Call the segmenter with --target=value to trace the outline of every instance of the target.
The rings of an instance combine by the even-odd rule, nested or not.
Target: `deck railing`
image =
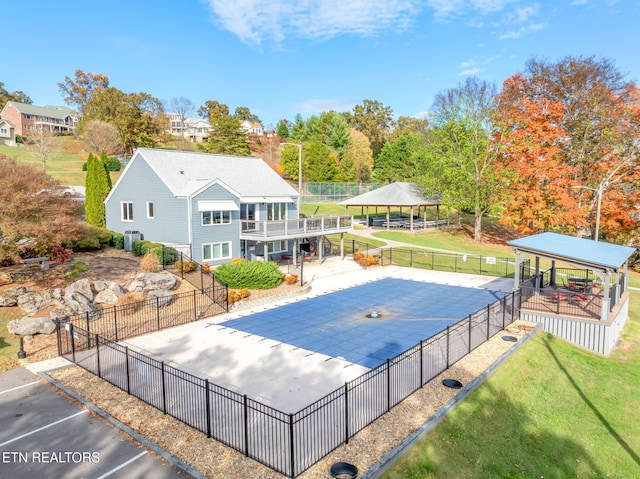
[[[265,221],[245,220],[241,221],[241,226],[240,239],[266,240],[283,239],[290,237],[304,237],[305,235],[316,236],[320,234],[332,234],[351,231],[353,228],[353,216],[320,216],[322,217],[299,218],[299,219],[279,221]]]

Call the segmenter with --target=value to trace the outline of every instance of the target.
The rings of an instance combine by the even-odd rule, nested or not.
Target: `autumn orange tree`
[[[498,163],[498,170],[506,180],[503,195],[504,210],[501,219],[503,223],[514,228],[524,235],[544,231],[559,231],[574,233],[585,224],[582,211],[574,197],[573,188],[578,185],[575,180],[577,168],[566,163],[561,153],[566,134],[561,125],[563,109],[559,102],[542,98],[529,98],[523,94],[528,80],[520,74],[505,80],[502,91],[496,102],[494,141],[498,145],[502,162]]]
[[[637,88],[632,82],[627,82],[610,61],[591,57],[567,57],[556,63],[534,60],[528,62],[524,73],[518,81],[514,76],[506,82],[500,104],[500,115],[503,119],[518,108],[552,108],[547,113],[540,110],[540,114],[548,119],[547,134],[550,127],[561,127],[563,134],[555,159],[562,168],[554,173],[565,180],[560,185],[572,185],[570,191],[588,226],[581,231],[581,223],[575,216],[573,206],[565,224],[561,229],[570,232],[577,228],[579,235],[593,231],[597,220],[597,203],[601,201],[600,228],[604,239],[626,243],[637,233],[636,208],[640,200],[638,160],[640,152],[640,117],[638,113],[640,101]],[[536,122],[525,118],[520,127],[535,135]],[[547,163],[531,166],[551,171]],[[532,196],[539,193],[533,189],[526,193]],[[570,198],[566,198],[565,208],[570,206]],[[504,150],[508,151],[509,144],[505,143]]]
[[[46,256],[56,244],[67,246],[83,235],[86,230],[84,224],[78,220],[82,213],[82,205],[65,194],[65,189],[43,170],[0,155],[0,221],[0,260],[10,261],[33,252]]]

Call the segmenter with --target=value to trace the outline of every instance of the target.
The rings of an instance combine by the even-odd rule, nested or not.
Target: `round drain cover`
[[[505,341],[512,342],[516,342],[519,340],[516,337],[507,335],[506,336],[502,336],[502,339]]]
[[[453,379],[444,379],[442,382],[443,385],[447,387],[455,389],[459,389],[462,388],[462,384],[460,381]]]
[[[332,465],[330,469],[331,476],[337,479],[354,479],[357,477],[358,471],[357,467],[355,465],[343,462],[337,462]]]

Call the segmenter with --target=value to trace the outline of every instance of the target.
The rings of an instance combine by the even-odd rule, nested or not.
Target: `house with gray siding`
[[[105,200],[107,229],[175,247],[200,263],[221,264],[236,258],[267,261],[291,257],[294,262],[302,250],[306,255],[311,250],[321,256],[324,248],[319,248],[325,235],[351,232],[353,228],[352,216],[341,216],[301,218],[297,206],[298,192],[258,157],[242,157],[160,149],[140,148],[134,154]]]

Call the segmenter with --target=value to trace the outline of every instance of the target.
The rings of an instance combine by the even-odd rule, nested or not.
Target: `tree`
[[[328,112],[324,112],[320,115],[318,127],[316,132],[318,139],[342,156],[344,151],[351,143],[351,137],[347,123],[343,115],[333,111]]]
[[[482,241],[482,217],[496,202],[500,188],[500,177],[496,173],[496,166],[498,159],[497,151],[491,141],[492,127],[492,110],[496,93],[496,86],[469,76],[465,82],[436,96],[432,110],[433,135],[427,173],[424,178],[424,185],[428,190],[437,191],[443,195],[443,202],[459,209],[471,210],[474,214],[474,241]]]
[[[330,149],[320,141],[313,141],[303,147],[303,177],[308,182],[329,182],[336,181],[338,174],[338,170],[336,157],[332,155]]]
[[[373,172],[373,180],[384,183],[392,183],[398,181],[404,182],[409,181],[419,181],[424,173],[424,165],[426,153],[426,143],[416,134],[405,134],[397,138],[394,142],[385,144],[375,162],[375,169]]]
[[[185,132],[185,121],[188,116],[195,110],[195,106],[191,100],[185,97],[172,97],[169,103],[169,108],[171,112],[177,114],[179,118],[181,130],[183,134],[183,139]]]
[[[108,122],[117,128],[129,153],[138,147],[152,147],[162,140],[168,128],[168,121],[161,103],[158,99],[146,93],[125,93],[113,87],[108,87],[95,92],[85,105],[83,116],[79,125],[79,132],[83,134],[85,125],[91,120],[99,120]]]
[[[289,130],[289,124],[288,120],[284,119],[283,119],[278,122],[278,123],[276,131],[277,135],[281,138],[289,138],[290,135]]]
[[[384,106],[381,102],[365,99],[361,105],[356,105],[352,113],[348,112],[344,114],[349,126],[354,128],[363,133],[367,136],[370,142],[373,153],[375,159],[388,139],[390,133],[394,127],[393,112],[391,108]]]
[[[43,171],[46,171],[47,163],[58,157],[60,153],[60,145],[55,133],[49,129],[41,127],[42,128],[33,131],[28,137],[26,143],[27,150],[32,157],[41,162]]]
[[[32,104],[31,98],[27,96],[24,92],[20,91],[8,92],[5,88],[3,82],[0,82],[0,110],[3,109],[7,102],[12,101],[21,103]]]
[[[214,100],[207,100],[204,105],[200,106],[197,113],[201,118],[206,119],[212,124],[215,123],[216,119],[220,116],[229,116],[229,109],[227,105]]]
[[[300,160],[299,155],[302,154],[302,161],[304,166],[304,148],[302,148],[302,152],[295,144],[288,144],[282,146],[282,152],[280,162],[282,173],[286,178],[293,180],[299,180],[299,168]]]
[[[74,199],[66,195],[61,185],[42,170],[0,155],[0,202],[3,206],[0,210],[0,257],[16,259],[19,253],[18,242],[23,239],[33,239],[35,251],[46,254],[54,244],[69,245],[83,234],[85,228],[78,220],[82,206]]]
[[[252,113],[248,107],[239,106],[234,110],[234,115],[238,120],[243,121],[245,120],[253,123],[262,124],[260,118],[256,115]]]
[[[494,134],[494,141],[501,146],[500,151],[502,162],[496,166],[506,180],[503,199],[505,207],[500,221],[526,235],[547,231],[574,233],[586,224],[581,209],[575,201],[573,189],[577,186],[574,178],[578,168],[564,162],[561,153],[567,135],[562,127],[563,107],[556,101],[538,98],[534,101],[522,95],[527,81],[522,75],[515,75],[505,81],[497,106],[495,119],[497,128]]]
[[[99,157],[95,157],[91,152],[87,160],[86,191],[85,196],[85,210],[86,222],[91,225],[104,228],[106,225],[106,214],[104,201],[108,195],[112,185],[107,165],[107,155],[103,149]]]
[[[105,121],[97,120],[90,120],[84,125],[81,138],[85,143],[89,151],[96,152],[105,151],[110,155],[121,154],[124,150],[124,143],[117,127]]]
[[[300,142],[303,141],[307,141],[310,137],[310,133],[307,127],[307,123],[305,122],[303,118],[300,114],[296,114],[293,124],[289,129],[290,133],[289,139]]]
[[[409,133],[413,133],[418,135],[424,139],[427,140],[429,136],[429,124],[428,120],[419,118],[399,116],[396,122],[396,126],[391,134],[390,139],[392,141],[402,135]]]
[[[212,128],[207,142],[197,144],[200,149],[209,153],[242,156],[249,156],[251,152],[245,133],[241,130],[239,122],[235,116],[225,115],[217,115],[211,124]]]
[[[64,100],[68,105],[75,106],[80,113],[84,113],[84,105],[98,92],[109,87],[109,80],[107,76],[99,74],[94,74],[77,68],[73,79],[66,75],[63,82],[58,83],[59,90],[65,96]]]
[[[362,133],[354,129],[350,129],[351,144],[345,148],[344,152],[341,156],[338,164],[340,181],[350,182],[354,181],[359,182],[369,182],[374,163],[373,156],[368,138]]]
[[[563,114],[560,123],[566,134],[566,141],[562,146],[562,161],[568,165],[577,167],[573,178],[582,188],[573,190],[578,200],[587,206],[591,224],[595,223],[598,195],[594,192],[602,190],[602,231],[605,237],[619,241],[627,241],[630,235],[637,235],[637,224],[634,216],[640,193],[636,186],[640,180],[639,176],[638,159],[640,155],[640,126],[638,89],[636,85],[627,81],[610,60],[591,57],[567,57],[556,63],[551,63],[539,60],[529,60],[524,75],[525,82],[520,94],[534,103],[543,100],[556,102],[562,106]]]

